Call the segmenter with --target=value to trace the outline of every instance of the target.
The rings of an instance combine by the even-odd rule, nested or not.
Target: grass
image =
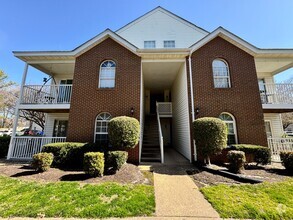
[[[118,217],[151,215],[155,212],[154,190],[152,186],[142,185],[123,185],[115,183],[107,183],[95,185],[86,184],[82,186],[77,183],[69,182],[65,182],[44,184],[35,182],[30,182],[18,180],[6,177],[0,176],[0,217],[7,217],[13,216],[22,217],[35,217],[39,216],[54,217],[68,217],[91,218]]]
[[[201,190],[205,196],[212,205],[219,213],[222,218],[259,219],[293,219],[293,179],[277,183],[265,183],[252,185],[248,184],[240,185],[226,185],[220,184],[220,185],[204,187]]]

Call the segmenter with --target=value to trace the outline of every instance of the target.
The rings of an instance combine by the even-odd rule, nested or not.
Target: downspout
[[[192,123],[195,119],[194,108],[194,98],[193,87],[192,74],[191,57],[191,56],[193,52],[193,50],[191,50],[189,56],[188,60],[189,64],[189,70],[190,86],[191,102],[191,109]],[[194,151],[194,161],[197,161],[197,157],[195,141],[193,140],[192,139]],[[192,125],[191,126],[192,128]]]

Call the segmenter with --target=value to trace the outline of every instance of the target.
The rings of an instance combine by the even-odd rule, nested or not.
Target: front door
[[[156,114],[156,102],[164,102],[164,94],[162,93],[154,93],[156,94],[151,94],[150,97],[150,114]]]

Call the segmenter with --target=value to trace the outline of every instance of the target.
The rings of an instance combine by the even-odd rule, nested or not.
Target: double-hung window
[[[144,47],[145,49],[156,48],[156,42],[154,41],[144,41]]]
[[[168,41],[164,41],[164,48],[175,48],[175,41],[173,40],[166,40]]]
[[[115,79],[116,65],[114,61],[111,60],[107,60],[103,62],[102,63],[100,67],[99,85],[99,88],[114,88],[115,86]]]
[[[228,64],[224,61],[219,59],[215,59],[212,63],[213,72],[214,86],[216,88],[230,88],[231,86],[230,80],[229,69]]]

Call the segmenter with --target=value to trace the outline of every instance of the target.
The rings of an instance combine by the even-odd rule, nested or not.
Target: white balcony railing
[[[67,137],[40,137],[24,136],[22,137],[12,137],[11,143],[10,147],[12,148],[9,151],[8,159],[17,159],[30,160],[34,154],[41,152],[42,148],[42,146],[48,144],[48,143],[65,142],[66,138]]]
[[[287,152],[289,151],[293,151],[293,138],[268,138],[268,145],[271,150],[272,156],[272,161],[278,162],[282,161],[280,159],[280,152],[283,151]]]
[[[157,113],[159,116],[160,117],[172,117],[172,102],[157,102]]]
[[[293,104],[293,84],[287,84],[281,83],[277,84],[277,83],[272,84],[266,83],[259,83],[260,93],[262,104]]]
[[[21,104],[69,104],[70,102],[72,91],[72,85],[25,85],[23,89],[23,94],[21,102]]]

